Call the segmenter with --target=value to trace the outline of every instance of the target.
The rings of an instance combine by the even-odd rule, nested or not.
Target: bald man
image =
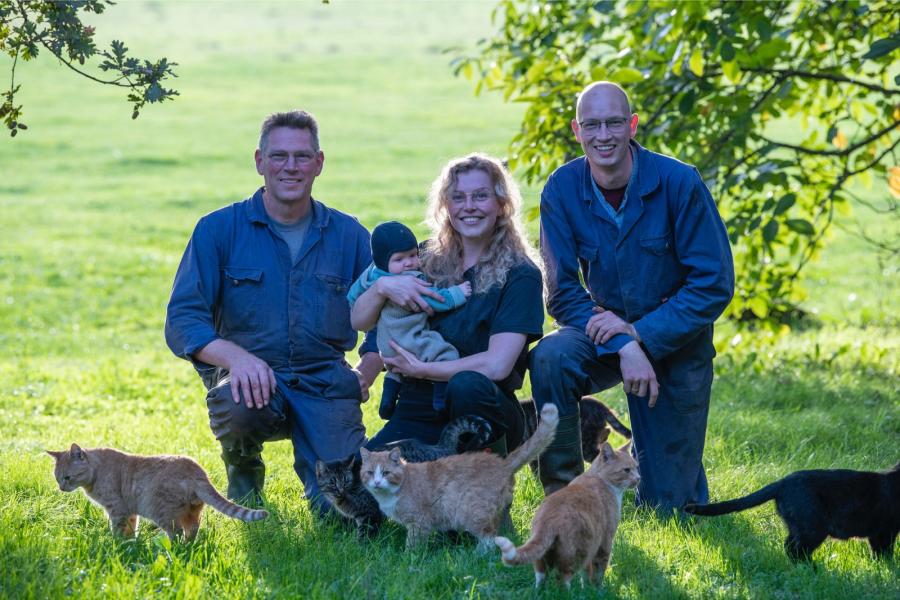
[[[669,512],[690,502],[705,503],[709,495],[702,460],[713,370],[713,323],[730,301],[734,287],[733,261],[725,228],[712,198],[695,167],[645,149],[635,141],[639,119],[622,87],[609,82],[595,82],[581,91],[571,127],[585,154],[557,169],[548,179],[541,196],[541,249],[547,274],[548,311],[561,327],[538,343],[529,358],[533,394],[539,407],[548,402],[556,404],[561,417],[555,440],[540,459],[540,475],[545,494],[553,493],[583,471],[578,401],[581,396],[624,383],[641,475],[637,502]]]

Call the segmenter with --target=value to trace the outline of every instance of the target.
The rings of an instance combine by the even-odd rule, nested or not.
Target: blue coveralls
[[[541,196],[541,246],[548,288],[548,311],[561,328],[542,339],[530,355],[532,389],[539,409],[546,401],[556,403],[562,416],[575,414],[580,396],[611,387],[621,381],[617,351],[633,338],[620,333],[602,345],[594,345],[584,332],[594,306],[601,306],[634,325],[658,379],[661,391],[655,408],[648,408],[648,397],[627,396],[636,453],[642,478],[638,491],[638,502],[666,509],[679,508],[688,502],[707,502],[708,491],[702,458],[713,370],[713,323],[730,301],[734,287],[733,261],[726,231],[713,200],[696,169],[674,159],[648,151],[632,141],[634,169],[619,214],[613,212],[594,183],[585,157],[578,158],[557,169],[548,179]]]
[[[315,460],[335,461],[357,451],[366,440],[360,405],[361,393],[357,377],[343,356],[357,344],[357,333],[352,329],[346,296],[350,285],[372,261],[368,231],[353,217],[312,200],[313,219],[297,261],[292,263],[288,246],[275,232],[264,207],[261,188],[250,198],[204,216],[196,226],[177,271],[168,308],[165,330],[167,343],[175,354],[192,362],[209,390],[207,398],[211,428],[225,450],[238,451],[244,455],[259,455],[263,442],[290,436],[294,450],[294,467],[315,510],[324,511],[328,505],[319,494],[315,474]],[[232,400],[227,372],[196,360],[192,354],[218,338],[229,340],[266,362],[275,372],[278,388],[268,407],[251,409]],[[376,351],[373,330],[359,352]]]

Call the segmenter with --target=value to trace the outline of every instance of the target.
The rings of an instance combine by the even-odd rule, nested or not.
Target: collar
[[[263,198],[264,186],[258,189],[249,200],[246,205],[246,215],[248,220],[252,223],[267,225],[271,224],[271,219],[265,209]],[[312,198],[311,199],[311,209],[313,214],[310,227],[323,228],[327,226],[330,218],[329,212],[324,205]]]
[[[630,145],[632,153],[634,167],[628,185],[630,191],[637,182],[639,196],[644,197],[650,195],[659,186],[660,180],[659,174],[654,160],[653,153],[645,149],[636,140],[631,140]],[[582,156],[583,166],[583,173],[582,200],[590,203],[595,196],[594,189],[596,185],[590,171],[590,166],[586,157]],[[640,173],[640,177],[636,178],[635,170]]]

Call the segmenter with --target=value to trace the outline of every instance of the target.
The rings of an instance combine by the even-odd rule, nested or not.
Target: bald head
[[[621,107],[622,112],[621,114],[626,116],[631,114],[630,103],[628,96],[622,87],[615,83],[607,81],[600,81],[592,83],[585,87],[579,95],[576,107],[576,120],[582,121],[585,106],[601,100],[606,104],[612,103],[617,104]]]

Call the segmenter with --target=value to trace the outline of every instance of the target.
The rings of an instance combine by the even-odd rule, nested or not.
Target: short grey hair
[[[301,130],[308,130],[311,136],[314,149],[317,153],[319,150],[318,127],[317,122],[313,115],[303,110],[292,110],[292,111],[269,114],[263,122],[260,130],[259,147],[259,151],[265,151],[267,145],[270,132],[275,128],[284,127]]]

